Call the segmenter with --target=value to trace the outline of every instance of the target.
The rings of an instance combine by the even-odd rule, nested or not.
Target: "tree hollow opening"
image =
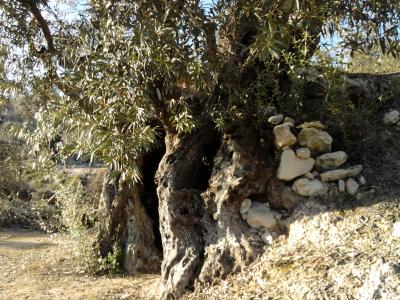
[[[144,157],[142,178],[143,182],[143,186],[142,201],[147,213],[153,222],[153,231],[155,239],[155,245],[158,250],[162,253],[162,246],[160,230],[159,214],[158,210],[159,204],[157,193],[157,186],[155,180],[155,175],[158,168],[159,164],[165,153],[165,147],[162,143],[159,147],[150,152]]]

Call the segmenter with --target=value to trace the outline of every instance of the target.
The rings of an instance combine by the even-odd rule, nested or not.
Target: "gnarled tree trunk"
[[[120,176],[112,178],[110,170],[105,176],[103,186],[99,217],[100,221],[100,229],[97,240],[101,256],[104,257],[113,252],[113,246],[116,245],[120,246],[122,250],[121,264],[126,272],[131,275],[137,271],[153,271],[158,268],[160,259],[159,250],[155,247],[155,243],[152,222],[145,209],[141,200],[141,195],[142,187],[140,183],[136,183],[132,181],[122,181]]]
[[[243,200],[257,194],[263,193],[269,180],[274,172],[272,157],[271,143],[272,137],[261,137],[259,132],[250,126],[246,128],[240,128],[232,134],[225,134],[223,138],[222,143],[214,161],[214,165],[208,189],[203,195],[206,212],[203,219],[205,256],[199,279],[204,282],[210,282],[216,278],[223,277],[230,273],[240,270],[241,266],[249,263],[259,255],[263,247],[259,237],[250,231],[250,228],[240,215],[240,205]]]
[[[198,189],[204,179],[200,176],[205,148],[213,139],[213,131],[209,129],[203,129],[181,138],[171,135],[166,135],[166,153],[161,162],[157,173],[158,183],[157,191],[159,200],[160,227],[163,249],[163,261],[161,270],[163,290],[162,299],[173,299],[181,293],[189,286],[201,267],[204,246],[201,222],[203,215],[203,203]]]
[[[247,129],[241,128],[232,133],[225,135],[215,158],[211,177],[199,177],[202,161],[205,151],[215,140],[209,130],[203,129],[181,139],[167,135],[167,152],[159,166],[158,175],[158,187],[160,222],[160,227],[163,245],[164,258],[162,268],[163,299],[172,299],[178,296],[196,280],[210,281],[214,278],[236,271],[241,264],[250,262],[261,252],[262,243],[256,235],[251,233],[247,224],[241,219],[239,211],[241,201],[251,195],[264,192],[266,184],[273,173],[270,144],[263,141],[272,139],[268,136],[264,140],[251,126]],[[209,182],[204,189],[204,181]]]

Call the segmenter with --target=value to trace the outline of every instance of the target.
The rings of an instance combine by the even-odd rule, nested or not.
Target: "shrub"
[[[119,258],[122,254],[119,245],[115,244],[113,248],[113,253],[104,258],[100,256],[96,241],[98,230],[96,223],[96,208],[94,205],[94,199],[90,184],[88,189],[82,185],[80,178],[74,177],[63,184],[57,193],[57,197],[61,209],[62,223],[70,234],[73,241],[74,252],[77,258],[78,268],[81,272],[104,273],[104,272],[119,273],[121,270],[119,264]]]

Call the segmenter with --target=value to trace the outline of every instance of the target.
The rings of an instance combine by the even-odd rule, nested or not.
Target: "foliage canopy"
[[[7,47],[10,54],[7,76],[24,81],[26,93],[45,95],[42,108],[37,114],[37,127],[35,135],[31,136],[31,142],[48,148],[51,141],[55,141],[58,154],[90,153],[92,157],[114,165],[115,170],[122,170],[128,175],[138,178],[139,174],[134,163],[146,151],[155,146],[162,134],[184,134],[212,121],[223,129],[225,124],[252,116],[263,119],[267,105],[281,99],[286,85],[288,72],[298,66],[305,67],[316,62],[314,54],[321,46],[321,38],[334,37],[339,45],[350,52],[369,50],[377,44],[382,51],[398,56],[400,5],[398,0],[375,1],[267,0],[219,0],[208,6],[198,0],[152,1],[97,0],[82,1],[6,0],[0,2],[0,27],[1,43]],[[63,1],[81,8],[68,16],[56,7]]]

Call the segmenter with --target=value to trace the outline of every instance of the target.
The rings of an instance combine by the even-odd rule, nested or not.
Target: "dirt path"
[[[0,299],[100,299],[157,299],[159,277],[155,275],[142,275],[134,277],[111,276],[92,276],[79,273],[74,266],[73,257],[69,246],[68,237],[63,235],[51,236],[43,233],[21,230],[0,230]]]

